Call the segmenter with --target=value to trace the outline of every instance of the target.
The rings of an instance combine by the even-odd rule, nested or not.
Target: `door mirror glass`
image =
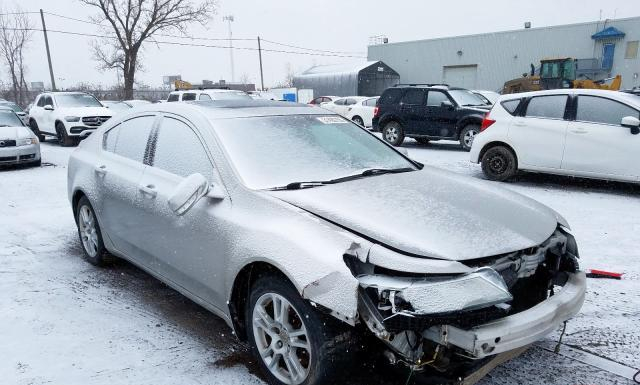
[[[627,116],[622,118],[621,124],[622,126],[630,128],[632,134],[636,135],[640,133],[640,121],[638,118],[631,116]]]
[[[55,110],[53,109],[55,108],[51,105],[45,105],[44,108],[44,110],[51,111]]]
[[[204,196],[209,192],[209,184],[207,180],[203,175],[196,173],[197,174],[192,174],[183,180],[175,189],[167,201],[170,208],[175,214],[180,216],[185,214],[189,210]]]

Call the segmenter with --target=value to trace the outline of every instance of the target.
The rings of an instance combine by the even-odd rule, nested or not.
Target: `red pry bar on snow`
[[[622,278],[623,273],[619,273],[611,272],[600,270],[590,269],[588,273],[587,272],[587,277],[592,278],[603,278],[621,280]]]

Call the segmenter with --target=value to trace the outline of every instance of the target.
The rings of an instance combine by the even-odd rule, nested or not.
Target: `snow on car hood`
[[[422,171],[374,176],[337,184],[300,190],[268,192],[273,196],[393,249],[418,256],[459,261],[497,255],[527,248],[540,244],[554,232],[558,223],[556,213],[551,209],[531,199],[505,189],[493,186],[488,182],[476,180],[426,166]]]
[[[59,109],[64,112],[65,115],[70,116],[88,117],[89,116],[112,116],[113,112],[109,109],[105,107],[64,107]]]
[[[22,126],[14,126],[10,127],[0,127],[0,140],[4,139],[15,140],[26,138],[33,136],[30,129],[26,127]]]

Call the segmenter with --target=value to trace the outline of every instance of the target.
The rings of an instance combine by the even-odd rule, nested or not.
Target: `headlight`
[[[65,119],[67,122],[78,122],[80,119],[80,117],[74,116],[66,116]]]
[[[18,140],[17,142],[17,146],[23,146],[30,145],[38,143],[38,139],[35,137],[31,137],[27,138],[23,138]]]

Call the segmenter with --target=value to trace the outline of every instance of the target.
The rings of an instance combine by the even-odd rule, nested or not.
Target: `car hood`
[[[77,116],[81,117],[96,116],[113,116],[113,111],[105,107],[70,107],[68,108],[60,108],[60,111],[66,115],[64,116]]]
[[[11,140],[16,140],[33,136],[31,131],[29,128],[22,126],[14,126],[10,127],[0,127],[0,140],[6,139]]]
[[[489,182],[476,180],[431,167],[425,167],[422,171],[374,176],[337,184],[292,191],[272,191],[268,193],[282,200],[392,249],[417,256],[458,261],[492,256],[524,249],[540,244],[554,232],[558,224],[558,215],[551,209],[531,199],[505,189],[494,186]]]

